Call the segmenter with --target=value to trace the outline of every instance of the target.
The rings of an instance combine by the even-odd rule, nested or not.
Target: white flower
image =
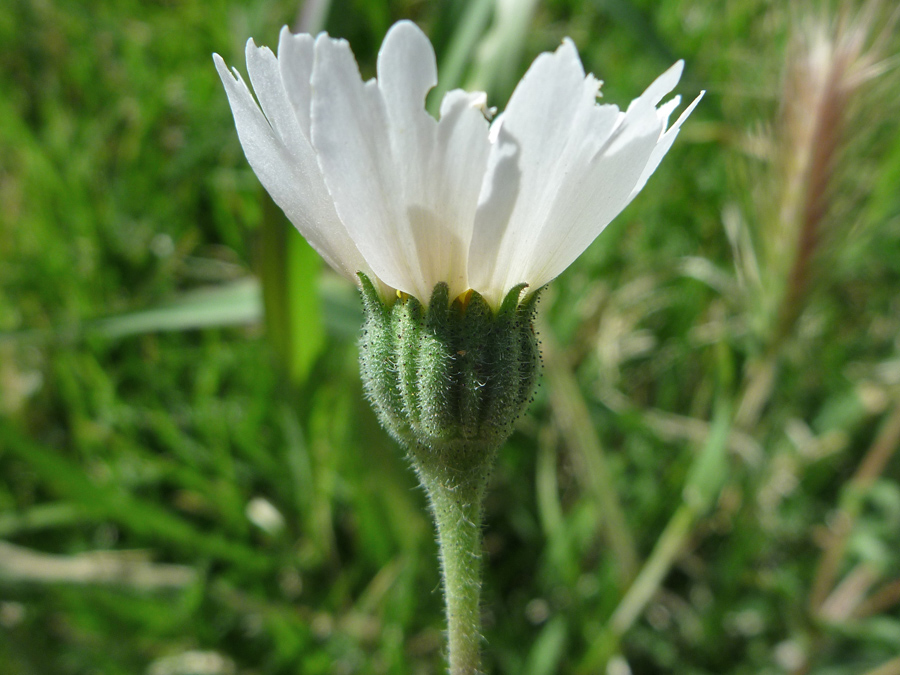
[[[436,283],[448,282],[451,298],[474,288],[495,308],[509,290],[522,282],[537,290],[565,270],[642,188],[678,135],[678,129],[702,97],[702,92],[670,128],[667,119],[680,102],[678,95],[656,108],[679,81],[684,62],[673,65],[623,112],[613,105],[598,105],[599,80],[585,74],[574,44],[567,38],[555,52],[540,55],[517,86],[504,113],[489,124],[485,115],[486,95],[455,90],[445,94],[437,121],[424,110],[425,95],[437,82],[436,58],[429,40],[412,22],[402,21],[390,28],[378,55],[376,79],[363,83],[348,43],[328,36],[293,35],[283,27],[277,55],[248,41],[246,53],[248,71],[259,105],[236,69],[232,75],[219,55],[213,56],[232,108],[239,136],[249,162],[268,192],[297,228],[332,267],[353,281],[361,270],[387,294],[394,288],[427,302]]]

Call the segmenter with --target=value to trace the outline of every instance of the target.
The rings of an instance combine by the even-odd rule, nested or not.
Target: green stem
[[[658,540],[651,555],[614,612],[609,622],[597,637],[577,672],[582,673],[606,672],[608,662],[620,649],[620,640],[640,616],[649,602],[659,589],[662,582],[691,534],[697,513],[696,508],[684,502],[676,511]]]
[[[621,586],[626,587],[632,582],[638,571],[640,562],[634,538],[628,526],[624,510],[618,497],[617,487],[584,398],[572,372],[561,359],[554,336],[548,327],[542,326],[541,330],[545,371],[554,415],[577,468],[576,478],[596,501],[603,518],[603,531],[617,565]]]
[[[610,619],[610,627],[617,636],[622,636],[637,620],[661,585],[676,559],[681,553],[692,531],[697,515],[697,510],[692,504],[682,504],[676,511],[658,540],[650,556],[633,584],[629,589]]]
[[[606,672],[609,659],[619,650],[620,640],[641,615],[656,593],[692,535],[697,519],[707,511],[719,495],[727,475],[727,447],[732,427],[732,406],[730,398],[722,397],[717,402],[712,424],[702,451],[696,456],[686,478],[682,503],[675,512],[658,539],[650,556],[613,613],[608,624],[595,641],[578,672],[585,673]]]
[[[410,453],[422,483],[428,493],[437,531],[447,617],[449,675],[475,675],[479,673],[481,640],[480,597],[482,570],[482,504],[495,451],[469,446],[447,454],[421,448]]]

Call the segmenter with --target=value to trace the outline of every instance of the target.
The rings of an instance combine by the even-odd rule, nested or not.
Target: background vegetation
[[[900,339],[900,167],[898,37],[887,8],[870,4],[865,44],[842,71],[833,42],[803,69],[805,11],[761,0],[527,0],[489,1],[335,0],[301,7],[290,1],[9,0],[0,13],[0,672],[11,675],[435,673],[442,667],[442,613],[435,545],[421,490],[362,398],[355,359],[359,312],[355,291],[324,268],[269,200],[244,160],[210,53],[242,69],[245,38],[274,46],[282,23],[347,37],[368,76],[381,38],[394,19],[413,18],[434,38],[443,87],[485,88],[500,108],[533,57],[571,35],[609,101],[624,105],[678,57],[687,61],[683,95],[709,90],[672,152],[639,198],[545,294],[540,305],[545,374],[530,414],[501,454],[487,506],[485,617],[489,673],[885,674],[900,674]],[[816,87],[833,83],[829,124],[817,127]],[[841,10],[823,5],[806,12],[821,19]],[[827,19],[825,34],[857,35]]]

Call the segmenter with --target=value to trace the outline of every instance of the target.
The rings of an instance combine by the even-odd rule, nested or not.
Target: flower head
[[[220,56],[214,57],[233,111],[238,133],[249,162],[272,197],[298,229],[333,268],[354,281],[360,271],[374,281],[386,299],[394,288],[426,302],[437,283],[447,283],[451,299],[474,289],[496,310],[509,290],[524,283],[535,291],[564,271],[645,185],[702,95],[698,96],[670,128],[667,119],[680,102],[678,95],[659,105],[680,79],[683,62],[674,64],[625,109],[597,103],[600,82],[584,70],[574,44],[567,38],[555,52],[539,55],[516,88],[505,111],[490,123],[485,116],[486,95],[455,90],[443,97],[438,121],[424,110],[425,94],[438,82],[435,55],[429,40],[412,22],[400,21],[389,30],[378,55],[377,78],[363,83],[348,43],[328,36],[294,35],[282,29],[277,55],[249,41],[246,48],[247,68],[259,105],[238,72],[230,73]]]

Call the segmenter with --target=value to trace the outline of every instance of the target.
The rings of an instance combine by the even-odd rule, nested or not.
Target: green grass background
[[[361,317],[356,291],[324,267],[265,194],[243,157],[211,53],[244,71],[244,40],[275,46],[280,26],[302,20],[297,2],[217,0],[7,0],[0,11],[0,545],[0,596],[0,673],[13,675],[437,673],[443,666],[443,621],[435,543],[424,499],[401,453],[379,427],[361,394],[355,342]],[[787,326],[773,329],[771,305],[786,271],[760,254],[761,286],[747,285],[726,230],[741,230],[760,252],[777,225],[771,209],[778,168],[754,142],[776,128],[788,36],[805,12],[762,0],[554,0],[512,3],[393,0],[336,0],[320,4],[322,28],[350,40],[365,76],[373,75],[376,48],[393,20],[411,17],[433,38],[441,70],[441,87],[485,88],[501,108],[532,58],[571,35],[608,101],[624,106],[678,57],[688,63],[679,93],[709,92],[643,193],[544,295],[539,306],[546,371],[530,412],[501,453],[486,506],[485,668],[495,674],[603,673],[889,675],[900,673],[900,463],[892,453],[900,440],[900,157],[898,69],[882,74],[857,102],[833,183],[829,230],[815,251],[814,270]],[[742,424],[735,412],[762,371],[770,374],[759,418]],[[267,530],[247,516],[262,498],[282,516]],[[890,28],[882,51],[896,63],[898,35]],[[95,577],[73,577],[73,563],[85,563]]]

